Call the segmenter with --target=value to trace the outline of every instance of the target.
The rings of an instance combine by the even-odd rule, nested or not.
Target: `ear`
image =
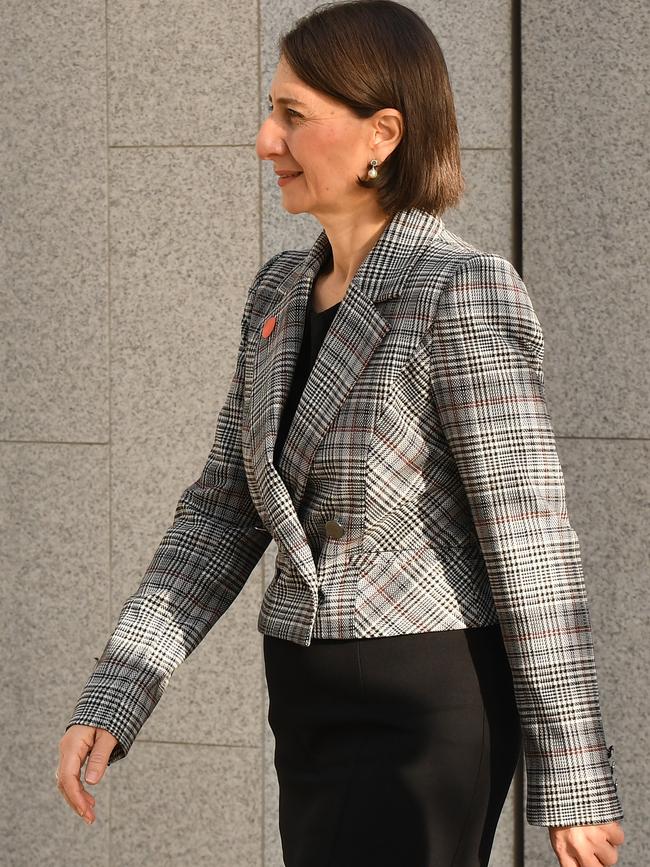
[[[371,118],[371,131],[370,142],[373,152],[377,152],[383,161],[398,145],[403,135],[403,116],[397,109],[385,108],[377,111]]]

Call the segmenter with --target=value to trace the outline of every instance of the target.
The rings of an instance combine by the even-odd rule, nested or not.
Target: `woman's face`
[[[280,184],[283,206],[291,213],[308,212],[318,217],[348,212],[376,200],[376,192],[358,187],[355,182],[356,176],[366,178],[370,159],[377,158],[380,166],[383,157],[377,148],[376,131],[382,127],[375,117],[366,119],[358,118],[345,106],[307,85],[297,78],[282,56],[270,86],[269,115],[261,125],[256,141],[256,151],[259,159],[272,161],[276,172],[302,172],[299,176]]]

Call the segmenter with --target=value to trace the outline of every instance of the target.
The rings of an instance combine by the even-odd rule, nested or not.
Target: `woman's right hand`
[[[84,789],[80,777],[80,771],[89,753],[84,782],[94,785],[101,780],[113,749],[118,742],[116,738],[104,729],[98,727],[74,724],[68,728],[59,742],[59,763],[56,774],[57,787],[71,808],[82,817],[87,824],[92,824],[95,819],[95,797]]]

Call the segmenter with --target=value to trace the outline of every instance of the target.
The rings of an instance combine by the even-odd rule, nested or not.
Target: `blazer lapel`
[[[352,281],[342,302],[329,327],[295,411],[279,461],[279,469],[292,491],[296,508],[301,504],[314,454],[344,400],[390,327],[371,298],[366,295],[360,285]],[[284,374],[276,367],[271,378],[281,380],[284,388]],[[381,298],[392,297],[396,294],[394,288],[387,287]]]
[[[251,349],[253,356],[250,408],[250,443],[255,479],[274,529],[284,524],[283,532],[291,536],[294,547],[308,544],[297,514],[305,489],[315,451],[355,382],[390,328],[380,311],[381,302],[398,296],[411,268],[444,225],[440,218],[415,208],[396,214],[357,271],[329,328],[294,415],[279,462],[279,472],[272,463],[282,409],[286,403],[302,341],[307,305],[314,281],[329,251],[329,241],[323,229],[303,261],[279,285],[258,325]],[[263,330],[273,316],[276,320],[271,331]]]
[[[249,347],[252,357],[252,368],[247,428],[244,435],[248,445],[246,459],[251,462],[253,479],[265,507],[267,525],[275,537],[281,538],[290,556],[306,581],[316,587],[316,569],[308,542],[294,505],[294,499],[273,462],[274,451],[282,409],[286,402],[302,340],[307,304],[313,280],[326,253],[327,236],[322,232],[302,263],[289,274],[272,294]],[[274,327],[265,335],[265,324],[274,318]]]

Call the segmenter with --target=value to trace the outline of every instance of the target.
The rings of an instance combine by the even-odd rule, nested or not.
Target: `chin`
[[[306,207],[301,207],[297,204],[293,205],[282,200],[281,204],[284,210],[289,213],[295,214],[306,213],[307,211]]]

